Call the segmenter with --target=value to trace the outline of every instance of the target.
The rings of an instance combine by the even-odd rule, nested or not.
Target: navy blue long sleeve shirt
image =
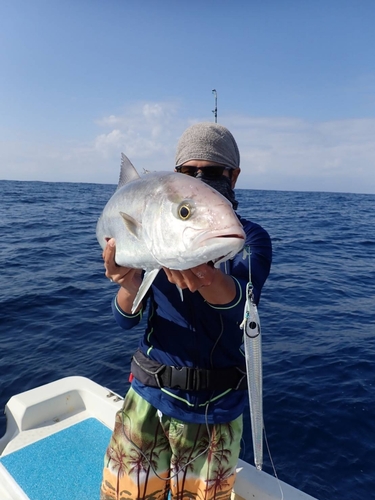
[[[243,340],[243,331],[239,328],[243,318],[246,285],[249,280],[249,256],[240,251],[233,259],[221,264],[221,270],[233,277],[236,285],[236,295],[232,302],[222,305],[214,305],[207,302],[198,292],[192,293],[188,290],[183,290],[183,302],[176,286],[170,283],[162,270],[152,284],[148,299],[150,303],[147,326],[139,345],[141,351],[152,359],[166,365],[181,367],[185,366],[210,369],[238,367],[245,371],[245,361],[241,347]],[[132,382],[133,389],[150,403],[165,414],[186,422],[203,423],[221,423],[228,422],[238,417],[243,411],[247,395],[245,390],[207,391],[187,391],[145,386],[135,378]],[[251,273],[255,303],[259,302],[261,290],[270,270],[272,255],[271,241],[268,234],[261,226],[239,217],[246,235],[246,246],[250,247]],[[115,299],[113,306],[114,317],[122,328],[129,329],[138,324],[141,318],[142,310],[137,314],[131,315],[122,312]]]

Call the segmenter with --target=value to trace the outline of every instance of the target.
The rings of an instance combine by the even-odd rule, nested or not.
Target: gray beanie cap
[[[179,140],[177,147],[175,161],[175,165],[179,166],[191,160],[202,160],[211,161],[235,168],[239,168],[240,164],[240,153],[236,142],[230,131],[217,123],[204,122],[190,126],[182,135]]]

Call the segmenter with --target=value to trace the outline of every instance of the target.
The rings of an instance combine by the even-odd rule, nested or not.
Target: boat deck
[[[111,432],[105,425],[94,418],[90,418],[0,458],[0,462],[22,489],[30,500],[77,500],[98,498],[100,485],[104,454],[110,438]]]

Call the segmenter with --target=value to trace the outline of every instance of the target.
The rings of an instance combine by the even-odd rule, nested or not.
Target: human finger
[[[103,258],[105,264],[115,260],[116,247],[115,240],[112,238],[108,240],[106,245],[103,250],[102,254],[102,258]]]
[[[131,268],[119,267],[120,272],[116,274],[112,275],[108,275],[106,274],[110,281],[117,284],[124,288],[130,292],[135,293],[137,292],[141,284],[142,280],[142,269],[137,269]]]
[[[109,277],[116,274],[125,274],[120,270],[121,266],[118,266],[115,261],[116,249],[115,241],[112,237],[107,243],[106,247],[104,249],[103,254],[104,266],[106,270],[106,276]],[[122,269],[127,269],[126,267]]]
[[[170,283],[177,285],[179,288],[183,289],[187,288],[184,277],[181,271],[173,270],[167,268],[163,268],[164,271]]]

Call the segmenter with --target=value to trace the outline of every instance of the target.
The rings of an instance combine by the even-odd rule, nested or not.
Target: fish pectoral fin
[[[123,212],[119,212],[124,221],[125,225],[130,233],[135,237],[140,240],[142,229],[142,224],[140,223],[135,219],[131,216]]]
[[[153,269],[153,270],[145,272],[143,280],[136,296],[133,302],[132,309],[131,311],[133,315],[134,313],[144,297],[152,284],[157,275],[160,270],[161,269]]]

